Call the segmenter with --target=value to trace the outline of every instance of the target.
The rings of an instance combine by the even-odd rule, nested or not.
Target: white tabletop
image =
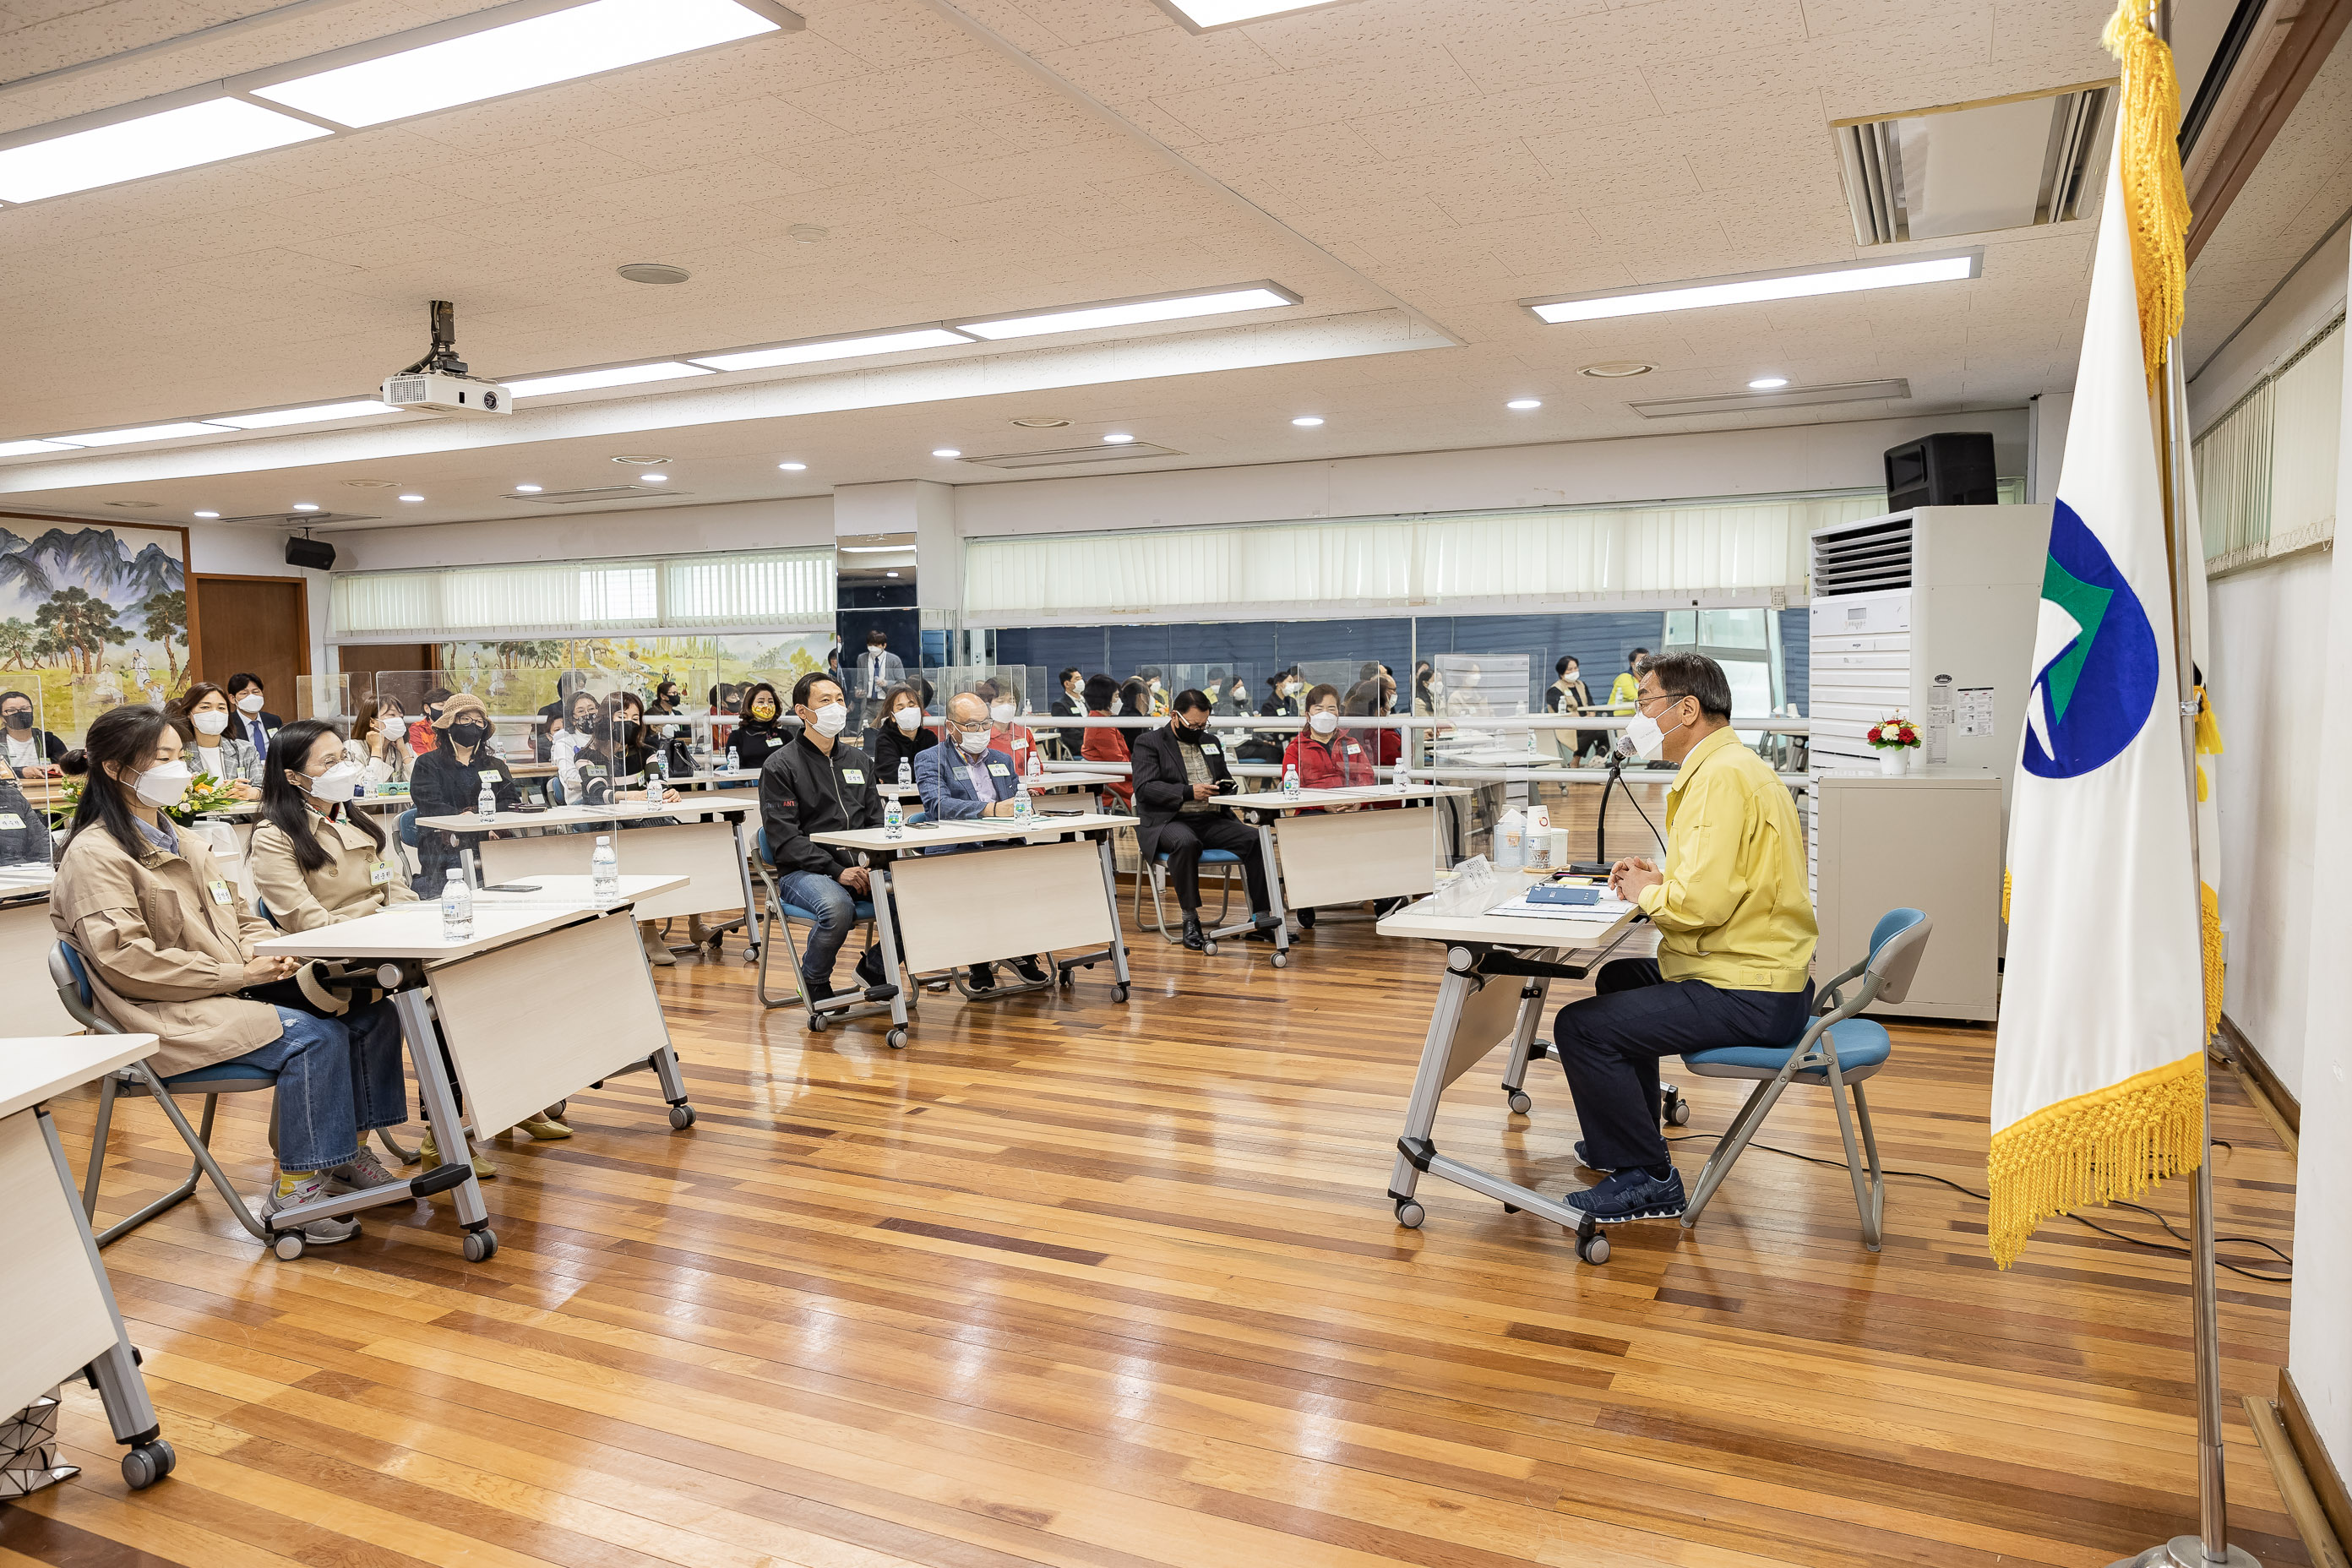
[[[754,784],[761,778],[761,769],[749,767],[728,769],[722,767],[691,773],[668,775],[667,782],[672,787],[686,789],[710,789],[728,784]]]
[[[68,1037],[26,1037],[0,1040],[0,1120],[154,1053],[159,1038],[150,1034],[84,1035]]]
[[[307,958],[454,960],[497,949],[571,922],[583,914],[617,908],[684,887],[689,879],[673,876],[622,876],[620,899],[607,904],[592,900],[587,876],[531,876],[525,880],[537,890],[529,893],[501,894],[478,889],[473,893],[473,938],[461,942],[444,939],[438,900],[403,903],[362,919],[256,942],[256,952]]]
[[[909,825],[899,838],[887,838],[883,827],[812,834],[811,840],[821,845],[875,852],[907,853],[949,845],[975,844],[1056,836],[1073,832],[1135,826],[1135,818],[1088,812],[1061,816],[1038,816],[1025,827],[1011,818],[979,818],[939,822],[935,828]]]
[[[1433,746],[1433,766],[1452,765],[1508,768],[1515,767],[1558,769],[1564,764],[1556,751],[1534,752],[1498,745],[1450,746],[1441,743]]]
[[[1499,874],[1474,894],[1451,884],[1377,922],[1379,935],[1491,944],[1520,949],[1587,948],[1604,944],[1633,921],[1637,910],[1573,918],[1498,916],[1483,911],[1513,900],[1541,880],[1518,874]]]
[[[1107,784],[1125,782],[1126,775],[1097,772],[1067,771],[1045,773],[1031,782],[1032,794],[1040,794],[1066,789],[1096,788]],[[902,784],[892,782],[878,785],[881,794],[889,798],[909,799],[919,797],[920,789],[913,784]]]
[[[1428,799],[1444,796],[1464,796],[1473,793],[1465,787],[1415,784],[1402,792],[1392,785],[1374,785],[1328,789],[1302,789],[1295,798],[1278,790],[1215,797],[1213,804],[1237,811],[1291,813],[1311,810],[1328,810],[1333,806]]]
[[[533,812],[502,811],[487,823],[475,812],[418,819],[416,826],[465,834],[508,831],[515,829],[686,816],[704,816],[733,811],[756,811],[760,803],[757,791],[706,790],[654,805],[639,801],[618,802],[604,806],[571,805]]]

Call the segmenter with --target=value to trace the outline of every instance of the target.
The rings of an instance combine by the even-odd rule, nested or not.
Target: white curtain
[[[338,638],[476,639],[625,632],[814,630],[831,627],[836,612],[833,550],[821,546],[798,550],[582,563],[534,563],[416,571],[342,574],[333,579],[331,635]]]
[[[1043,620],[1118,616],[1171,621],[1259,614],[1416,608],[1466,602],[1529,604],[1682,593],[1723,594],[1803,588],[1809,530],[1883,511],[1884,496],[1860,495],[1635,508],[1571,509],[1395,519],[1366,519],[972,539],[965,546],[964,611],[971,625],[1015,626]]]
[[[2339,316],[2283,362],[2196,438],[2192,448],[2209,571],[2222,571],[2331,542],[2335,534],[2344,363],[2344,318]]]

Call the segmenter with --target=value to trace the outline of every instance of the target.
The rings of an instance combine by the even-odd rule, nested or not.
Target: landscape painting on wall
[[[188,681],[188,609],[185,576],[186,535],[181,530],[94,523],[59,523],[0,514],[0,687],[33,695],[42,726],[74,742],[95,715],[125,702],[164,702]]]
[[[665,679],[679,683],[686,710],[700,711],[710,705],[711,689],[765,679],[785,690],[803,673],[823,668],[830,633],[774,633],[694,637],[627,637],[452,642],[440,645],[440,684],[479,695],[495,714],[524,714],[555,700],[558,678],[566,670],[583,670],[592,689],[601,694],[625,689],[649,698]]]

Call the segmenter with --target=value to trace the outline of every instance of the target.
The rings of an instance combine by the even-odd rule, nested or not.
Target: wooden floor
[[[1621,1227],[1606,1268],[1582,1268],[1558,1229],[1433,1182],[1425,1229],[1400,1230],[1382,1193],[1439,962],[1433,950],[1327,922],[1286,973],[1231,949],[1211,961],[1139,937],[1135,997],[1117,1005],[1101,971],[1067,994],[983,1005],[928,999],[911,1048],[891,1053],[870,1027],[808,1036],[796,1011],[761,1012],[740,962],[683,963],[661,980],[700,1121],[673,1134],[646,1076],[573,1100],[570,1142],[499,1142],[488,1196],[502,1247],[487,1266],[462,1264],[446,1201],[372,1211],[361,1241],[276,1263],[202,1195],[106,1254],[180,1468],[152,1492],[126,1494],[94,1396],[71,1388],[64,1431],[81,1479],[0,1510],[0,1564],[631,1564],[1129,1568],[1352,1564],[2098,1564],[2193,1526],[2192,1406],[2183,1263],[2058,1222],[2004,1275],[1985,1256],[1983,1205],[1926,1181],[1892,1182],[1884,1253],[1860,1248],[1844,1174],[1754,1151],[1694,1235],[1664,1224]],[[1889,1163],[1981,1185],[1990,1032],[1909,1028],[1873,1093]],[[2236,1400],[2272,1390],[2286,1342],[2285,1289],[2223,1274],[2231,1473],[2237,1537],[2268,1564],[2304,1563]],[[1568,1094],[1547,1064],[1530,1118],[1508,1118],[1484,1068],[1448,1099],[1440,1142],[1555,1192],[1577,1184]],[[2294,1164],[2227,1079],[2217,1083],[2222,1231],[2289,1241]],[[159,1114],[142,1104],[117,1122],[105,1210],[120,1214],[185,1169]],[[1763,1136],[1780,1148],[1833,1154],[1835,1127],[1816,1097],[1792,1097]],[[268,1165],[257,1105],[228,1100],[222,1142],[257,1186]],[[571,1028],[594,1026],[595,976],[550,976],[545,1005]],[[1694,1135],[1726,1124],[1733,1091],[1689,1079]],[[80,1100],[57,1112],[79,1165],[91,1115]],[[2154,1200],[2185,1227],[2185,1184]],[[1676,1158],[1694,1175],[1710,1144],[1694,1138]]]

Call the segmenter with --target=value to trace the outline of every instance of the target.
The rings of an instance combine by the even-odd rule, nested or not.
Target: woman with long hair
[[[735,750],[742,768],[760,770],[769,755],[791,739],[783,723],[784,707],[773,684],[761,679],[742,689],[735,711],[740,716],[726,742]]]
[[[550,755],[563,798],[557,804],[580,804],[581,784],[576,763],[580,753],[593,742],[601,701],[593,692],[575,689],[551,722]]]
[[[344,757],[362,769],[362,783],[372,789],[385,783],[407,781],[415,757],[407,743],[407,719],[398,699],[384,692],[372,695],[361,704],[350,740],[343,742]]]
[[[411,800],[419,818],[473,814],[484,787],[491,787],[498,808],[503,812],[520,804],[521,797],[504,759],[487,748],[492,731],[485,704],[472,693],[454,693],[442,699],[433,727],[435,748],[416,758],[411,774]],[[420,869],[412,885],[419,899],[437,901],[448,870],[462,864],[462,846],[455,834],[421,828],[416,836]]]
[[[150,1065],[165,1078],[223,1063],[242,1062],[276,1073],[277,1176],[258,1208],[261,1216],[394,1179],[360,1143],[366,1131],[405,1121],[399,1027],[389,1007],[355,1008],[340,1019],[243,994],[295,978],[298,960],[257,955],[253,943],[274,933],[247,904],[198,835],[177,830],[166,813],[182,800],[192,776],[178,729],[161,710],[144,704],[119,706],[92,721],[82,748],[63,760],[66,772],[84,775],[81,795],[50,893],[51,923],[82,960],[99,1005],[125,1032],[154,1034],[161,1043]],[[330,1216],[298,1227],[311,1245],[348,1240],[361,1229],[354,1220]]]
[[[164,710],[182,736],[184,752],[193,771],[222,780],[239,801],[258,799],[266,762],[249,741],[229,732],[232,708],[225,689],[209,682],[197,682],[171,702]]]

